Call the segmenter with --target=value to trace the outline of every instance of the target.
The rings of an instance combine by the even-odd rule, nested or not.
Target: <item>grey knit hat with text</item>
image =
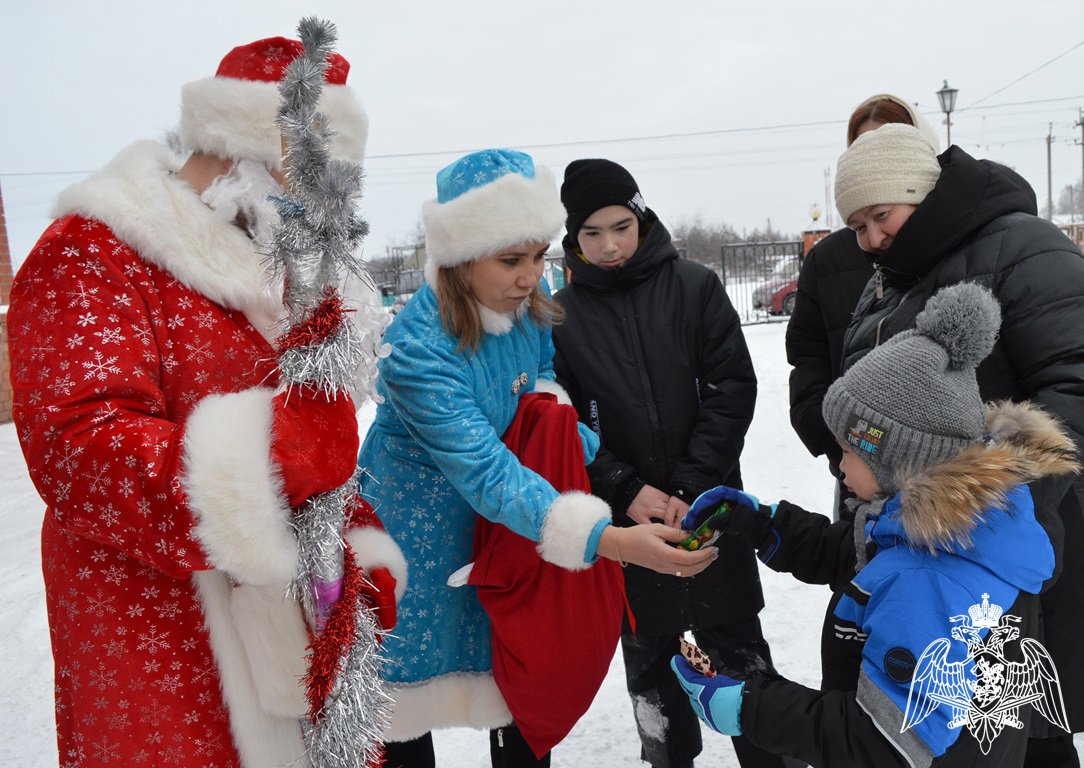
[[[982,437],[985,429],[985,407],[979,393],[975,369],[994,347],[1001,317],[999,304],[988,289],[973,283],[961,283],[939,290],[915,319],[915,329],[898,334],[863,357],[828,389],[822,407],[823,418],[833,434],[868,464],[886,496],[898,490],[901,475],[953,456]]]
[[[835,198],[838,211],[845,225],[854,212],[873,205],[902,204],[918,205],[935,186],[941,171],[936,151],[924,134],[916,127],[900,123],[887,124],[859,136],[840,157],[837,163],[835,186]]]

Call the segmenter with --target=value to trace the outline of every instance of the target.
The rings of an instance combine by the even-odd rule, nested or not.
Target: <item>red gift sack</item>
[[[534,542],[480,516],[476,525],[474,563],[468,582],[478,588],[478,596],[491,619],[494,677],[519,730],[538,758],[558,744],[587,710],[605,678],[619,639],[625,602],[623,577],[618,563],[603,558],[583,571],[570,571],[542,560]],[[515,419],[503,439],[524,465],[546,478],[560,492],[590,490],[575,410],[549,394],[531,393],[521,398]]]

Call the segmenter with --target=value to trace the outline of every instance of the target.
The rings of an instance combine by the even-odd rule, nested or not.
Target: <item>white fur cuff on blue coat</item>
[[[592,563],[584,561],[587,543],[596,525],[603,520],[610,521],[612,516],[609,505],[600,498],[584,493],[575,491],[562,494],[549,506],[542,528],[538,551],[544,560],[569,570],[582,570],[588,568]]]

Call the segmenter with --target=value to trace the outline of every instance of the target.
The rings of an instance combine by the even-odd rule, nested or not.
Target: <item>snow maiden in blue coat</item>
[[[684,537],[681,531],[657,524],[635,531],[614,529],[608,504],[585,493],[559,494],[545,479],[523,466],[500,439],[516,415],[519,398],[530,391],[548,391],[569,402],[554,380],[551,326],[557,312],[541,279],[545,253],[566,219],[552,175],[525,154],[509,150],[485,150],[465,156],[437,174],[438,198],[425,204],[422,215],[426,234],[426,282],[390,325],[384,337],[390,350],[379,366],[378,392],[384,399],[361,449],[362,491],[408,559],[410,577],[395,632],[385,640],[386,672],[395,705],[387,740],[387,766],[433,766],[432,728],[463,726],[491,729],[493,765],[536,765],[512,723],[512,717],[493,680],[490,623],[472,586],[449,586],[449,578],[471,561],[477,514],[538,543],[542,559],[571,570],[587,568],[600,556],[691,576],[709,565],[716,552],[690,553],[667,545]],[[586,459],[590,462],[598,445],[596,436],[581,425]]]
[[[1066,732],[1068,724],[1058,671],[1042,643],[1038,592],[1054,570],[1054,548],[1036,517],[1029,481],[1079,471],[1074,443],[1054,419],[1027,402],[982,404],[974,369],[992,350],[1000,322],[1000,307],[989,291],[973,283],[958,283],[933,295],[911,330],[896,335],[861,359],[828,389],[823,406],[824,419],[843,448],[842,474],[858,500],[855,523],[834,522],[785,502],[767,508],[748,495],[722,486],[705,493],[689,513],[731,502],[724,528],[754,544],[766,565],[813,583],[839,583],[832,632],[822,650],[856,670],[853,690],[815,691],[777,676],[744,677],[729,670],[703,675],[679,656],[671,664],[702,718],[721,733],[742,732],[756,745],[821,766],[1023,766],[1030,731],[1039,723]]]

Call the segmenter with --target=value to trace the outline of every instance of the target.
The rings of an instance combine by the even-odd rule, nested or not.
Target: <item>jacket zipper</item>
[[[663,464],[667,461],[665,445],[665,441],[661,439],[659,418],[645,362],[639,335],[636,326],[631,296],[626,293],[624,296],[626,328],[636,357],[636,364],[645,398],[648,416],[654,438],[657,441]]]
[[[876,328],[875,338],[873,347],[875,348],[880,345],[881,341],[881,329],[883,322],[888,318],[883,316],[878,322]]]
[[[874,273],[875,299],[879,300],[884,298],[884,284],[883,271],[879,262],[874,262]],[[887,316],[883,315],[877,323],[874,342],[874,347],[880,346],[881,341],[881,327]]]

